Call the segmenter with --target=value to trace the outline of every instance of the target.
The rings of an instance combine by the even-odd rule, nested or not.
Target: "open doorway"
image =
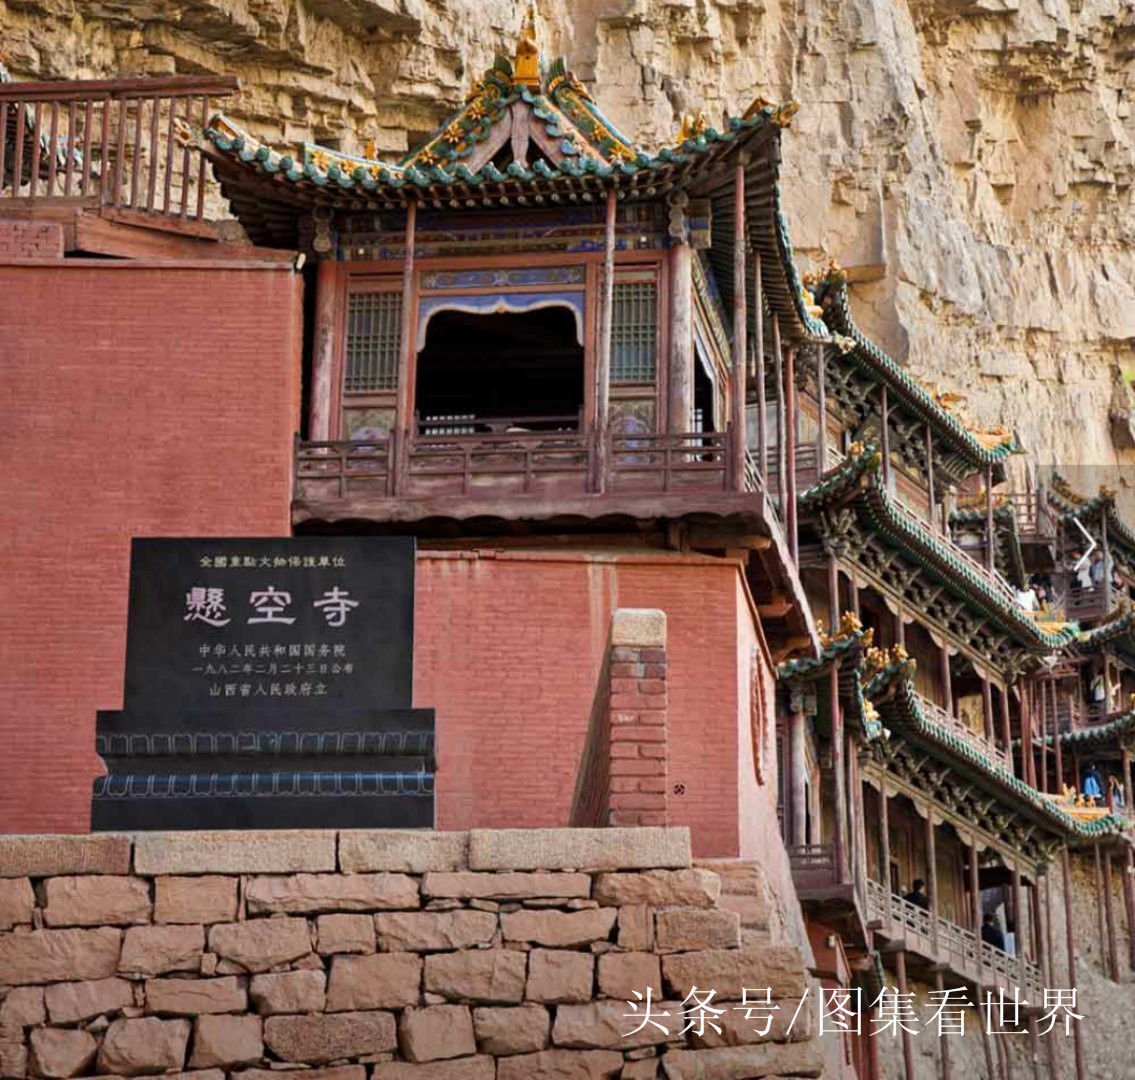
[[[457,310],[438,311],[429,321],[425,345],[418,355],[415,398],[420,434],[455,434],[481,432],[578,430],[584,403],[584,350],[578,339],[575,313],[566,307],[551,306],[523,312],[482,314]]]

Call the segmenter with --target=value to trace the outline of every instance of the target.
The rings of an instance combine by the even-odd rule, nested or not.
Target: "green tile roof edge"
[[[1015,438],[992,448],[985,447],[957,417],[942,407],[926,389],[900,364],[871,340],[857,325],[851,312],[848,285],[845,275],[837,274],[827,278],[818,286],[817,299],[831,297],[831,303],[826,309],[825,320],[832,333],[849,339],[855,344],[849,354],[853,360],[882,378],[890,390],[896,391],[913,410],[936,427],[939,434],[949,440],[956,452],[976,470],[991,465],[995,467],[995,478],[998,483],[1004,479],[1003,462],[1009,455],[1020,450]]]
[[[1059,733],[1060,745],[1104,745],[1128,731],[1135,731],[1135,709],[1126,712],[1112,720],[1100,724]],[[1041,737],[1033,737],[1033,746],[1054,745],[1054,736],[1050,734]],[[1014,742],[1019,744],[1019,739]]]
[[[847,493],[855,486],[861,487],[855,498],[868,497],[876,502],[892,532],[891,542],[910,553],[921,563],[948,581],[961,579],[969,585],[970,597],[985,614],[998,619],[1004,629],[1017,633],[1018,639],[1029,645],[1050,651],[1063,648],[1074,640],[1080,628],[1072,622],[1058,634],[1046,633],[1032,618],[1002,597],[986,579],[899,506],[882,487],[880,480],[881,454],[873,445],[867,445],[858,455],[852,454],[801,495],[799,500],[802,508],[819,507],[833,497]],[[937,557],[938,565],[930,563],[912,548],[916,544]]]
[[[1063,477],[1054,472],[1053,482],[1049,489],[1049,499],[1060,510],[1062,521],[1078,520],[1082,523],[1093,520],[1098,514],[1106,514],[1110,542],[1117,540],[1130,556],[1135,556],[1135,531],[1116,512],[1114,495],[1101,493],[1089,498],[1081,498],[1071,494],[1071,487]]]
[[[926,738],[955,757],[962,759],[988,780],[1026,806],[1070,838],[1082,840],[1097,840],[1105,836],[1125,834],[1130,828],[1130,821],[1122,815],[1109,814],[1092,821],[1079,821],[1054,804],[1035,788],[1026,783],[965,740],[924,715],[914,688],[910,661],[889,664],[874,676],[864,688],[864,693],[882,716],[885,710],[894,719],[913,728],[916,734]]]
[[[994,524],[1003,526],[1005,531],[1002,559],[1010,565],[1012,576],[1006,575],[1011,584],[1023,589],[1027,579],[1016,514],[1011,502],[1002,502],[994,506]],[[950,525],[977,524],[984,524],[986,519],[986,509],[977,507],[953,511],[950,515]],[[998,529],[996,535],[1000,538],[1002,533]]]
[[[408,185],[425,188],[510,181],[568,181],[586,176],[611,179],[617,185],[620,180],[648,169],[658,170],[690,161],[736,139],[743,134],[768,123],[776,108],[766,105],[747,118],[732,118],[726,131],[709,130],[674,147],[664,147],[653,155],[638,149],[634,161],[606,162],[588,156],[576,167],[566,158],[563,167],[549,168],[540,160],[535,168],[526,168],[513,161],[503,172],[490,162],[473,173],[455,159],[449,171],[437,164],[419,165],[410,154],[405,167],[304,142],[301,147],[299,164],[295,156],[272,149],[246,131],[241,125],[220,111],[213,115],[201,136],[224,154],[245,166],[271,174],[280,174],[294,184],[305,180],[322,187],[333,184],[347,191],[377,192],[383,186],[399,191]],[[802,318],[809,320],[800,296],[798,305]],[[326,170],[317,163],[322,157],[333,163]],[[828,328],[814,319],[826,340]],[[799,282],[793,263],[791,271]],[[788,243],[788,259],[793,257]]]

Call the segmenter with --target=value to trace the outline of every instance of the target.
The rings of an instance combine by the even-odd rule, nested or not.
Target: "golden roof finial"
[[[537,16],[535,0],[530,0],[522,26],[516,52],[513,74],[513,84],[538,88],[540,84],[539,61],[539,47],[537,42],[536,25]]]

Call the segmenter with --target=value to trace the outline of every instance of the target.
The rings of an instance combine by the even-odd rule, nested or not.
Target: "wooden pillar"
[[[905,624],[903,616],[903,608],[900,600],[898,604],[898,610],[895,616],[895,636],[896,644],[905,646]]]
[[[1109,542],[1109,534],[1106,509],[1105,507],[1100,516],[1101,530],[1101,543],[1104,571],[1102,586],[1103,590],[1104,612],[1111,611],[1111,566]],[[1110,710],[1110,696],[1104,700],[1109,712]],[[1105,681],[1107,668],[1105,653]]]
[[[933,458],[933,440],[931,428],[927,424],[925,441],[927,461],[927,501],[928,519],[932,531],[938,531],[938,524],[936,518],[935,480]],[[948,533],[948,527],[944,527],[943,531]]]
[[[1125,848],[1125,863],[1123,871],[1123,881],[1128,943],[1128,963],[1130,969],[1135,970],[1135,855],[1129,843]]]
[[[1124,801],[1124,811],[1127,816],[1132,816],[1133,810],[1132,804],[1131,763],[1130,750],[1126,747],[1121,747],[1122,788]]]
[[[881,861],[880,880],[886,900],[886,915],[889,923],[893,904],[893,898],[891,886],[890,862],[889,815],[886,775],[884,772],[880,778],[879,796],[880,804],[880,857]]]
[[[992,744],[996,744],[994,730],[991,685],[987,676],[981,676],[981,683],[984,732],[986,740]]]
[[[1025,932],[1025,927],[1022,884],[1020,871],[1019,860],[1015,859],[1012,871],[1012,898],[1014,921],[1014,936],[1015,954],[1019,961],[1023,961],[1026,951],[1027,936]]]
[[[795,349],[788,349],[785,354],[784,374],[785,382],[786,440],[786,470],[788,490],[785,519],[788,543],[791,557],[794,563],[798,562],[797,505],[797,478],[796,455],[798,428],[798,410],[795,377]]]
[[[939,915],[940,907],[939,903],[936,858],[936,832],[933,817],[933,805],[927,802],[926,833],[927,883],[929,894],[931,925],[931,934],[936,960],[939,946]]]
[[[405,249],[401,297],[401,318],[400,322],[401,344],[397,384],[395,430],[398,444],[392,457],[394,472],[392,487],[395,494],[404,492],[407,481],[406,471],[409,466],[409,444],[416,436],[413,412],[416,341],[413,296],[414,291],[417,200],[410,197],[406,202]]]
[[[760,255],[756,254],[754,260],[754,316],[758,421],[758,443],[759,473],[763,481],[768,471],[767,408],[766,395],[764,341],[763,296],[762,266]]]
[[[816,445],[817,453],[817,477],[821,476],[827,469],[828,434],[826,422],[827,411],[826,390],[826,349],[821,345],[816,345],[817,385],[817,393],[819,420]]]
[[[1065,909],[1066,945],[1068,960],[1068,987],[1076,987],[1077,983],[1074,920],[1072,916],[1072,894],[1069,850],[1065,847],[1062,851],[1062,874]],[[1085,1080],[1085,1070],[1083,1049],[1079,1024],[1073,1024],[1074,1050],[1076,1074],[1077,1080]]]
[[[733,491],[744,491],[746,454],[745,404],[747,361],[746,252],[745,205],[745,169],[743,161],[738,161],[735,170],[734,201],[733,362],[731,386],[731,444],[733,464]]]
[[[911,1034],[904,1025],[901,1030],[905,1080],[915,1080],[912,1038]],[[897,982],[898,986],[898,993],[905,996],[908,991],[906,971],[905,950],[899,949],[894,953]]]
[[[609,402],[614,280],[615,273],[616,194],[614,187],[610,187],[606,195],[603,285],[600,308],[600,336],[595,383],[595,476],[593,482],[596,492],[602,493],[607,485],[609,422]]]
[[[783,354],[780,336],[778,315],[774,312],[772,318],[774,373],[776,388],[777,473],[778,505],[782,522],[786,519],[786,508],[788,492],[786,445],[786,426],[783,368]]]
[[[1020,718],[1022,737],[1021,746],[1022,768],[1024,781],[1034,787],[1037,786],[1035,759],[1034,737],[1031,714],[1028,705],[1028,695],[1026,683],[1018,682],[1018,689],[1020,700]]]
[[[807,818],[806,799],[807,794],[806,779],[806,724],[804,714],[798,711],[789,715],[789,743],[790,765],[789,789],[793,843],[803,845],[810,843],[806,827]]]
[[[833,663],[829,676],[831,757],[834,786],[835,820],[834,853],[838,883],[843,884],[847,879],[847,826],[845,740],[841,705],[839,701],[839,666]]]
[[[668,432],[678,434],[693,431],[692,421],[694,364],[692,298],[692,249],[686,241],[676,241],[668,251],[671,305],[670,303],[670,330],[668,384]]]
[[[999,689],[1000,713],[1003,743],[1010,771],[1015,773],[1016,771],[1014,759],[1009,704],[1009,693],[1007,684],[1002,684]]]
[[[986,469],[986,527],[987,531],[986,542],[986,567],[991,576],[995,572],[995,550],[993,489],[993,468],[991,464]]]
[[[975,932],[980,939],[982,919],[978,861],[978,842],[975,835],[970,844],[970,877],[972,925]]]
[[[938,1041],[941,1049],[942,1069],[942,1080],[951,1080],[951,1065],[949,1051],[949,1035],[944,1035]],[[936,970],[935,975],[935,988],[941,995],[945,989],[944,976],[941,970]]]
[[[1094,886],[1099,954],[1101,958],[1101,970],[1103,967],[1108,953],[1103,891],[1104,886],[1101,859],[1101,850],[1098,842],[1093,845],[1094,877]]]
[[[1058,700],[1055,680],[1051,681],[1053,749],[1056,775],[1055,791],[1059,793],[1063,790],[1064,779],[1062,742],[1058,710]],[[1078,777],[1076,783],[1077,791],[1079,788]]]
[[[1112,856],[1110,850],[1105,849],[1101,853],[1103,861],[1103,887],[1107,937],[1107,951],[1110,977],[1114,982],[1119,982],[1118,935],[1114,907]]]
[[[941,677],[943,688],[943,702],[945,711],[952,716],[954,711],[951,673],[948,643],[944,637],[940,653]]]
[[[880,388],[880,412],[881,434],[882,473],[885,487],[889,492],[891,485],[891,473],[889,423],[889,409],[887,388],[884,383]]]
[[[334,360],[338,338],[341,331],[338,287],[340,263],[332,257],[319,261],[316,274],[315,308],[309,438],[315,441],[330,440]]]

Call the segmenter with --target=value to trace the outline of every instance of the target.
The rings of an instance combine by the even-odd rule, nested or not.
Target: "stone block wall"
[[[614,828],[449,833],[384,831],[140,834],[136,836],[0,837],[0,1077],[56,1077],[193,1073],[196,1080],[526,1080],[671,1077],[819,1076],[823,1065],[806,1008],[789,1041],[787,1025],[807,987],[800,950],[773,940],[758,866],[746,862],[693,865],[687,829]],[[721,1031],[686,1032],[680,1003],[693,987],[715,990]],[[766,1038],[738,1007],[743,987],[768,987],[780,1008]],[[649,989],[660,1028],[640,1025],[629,1003]]]

